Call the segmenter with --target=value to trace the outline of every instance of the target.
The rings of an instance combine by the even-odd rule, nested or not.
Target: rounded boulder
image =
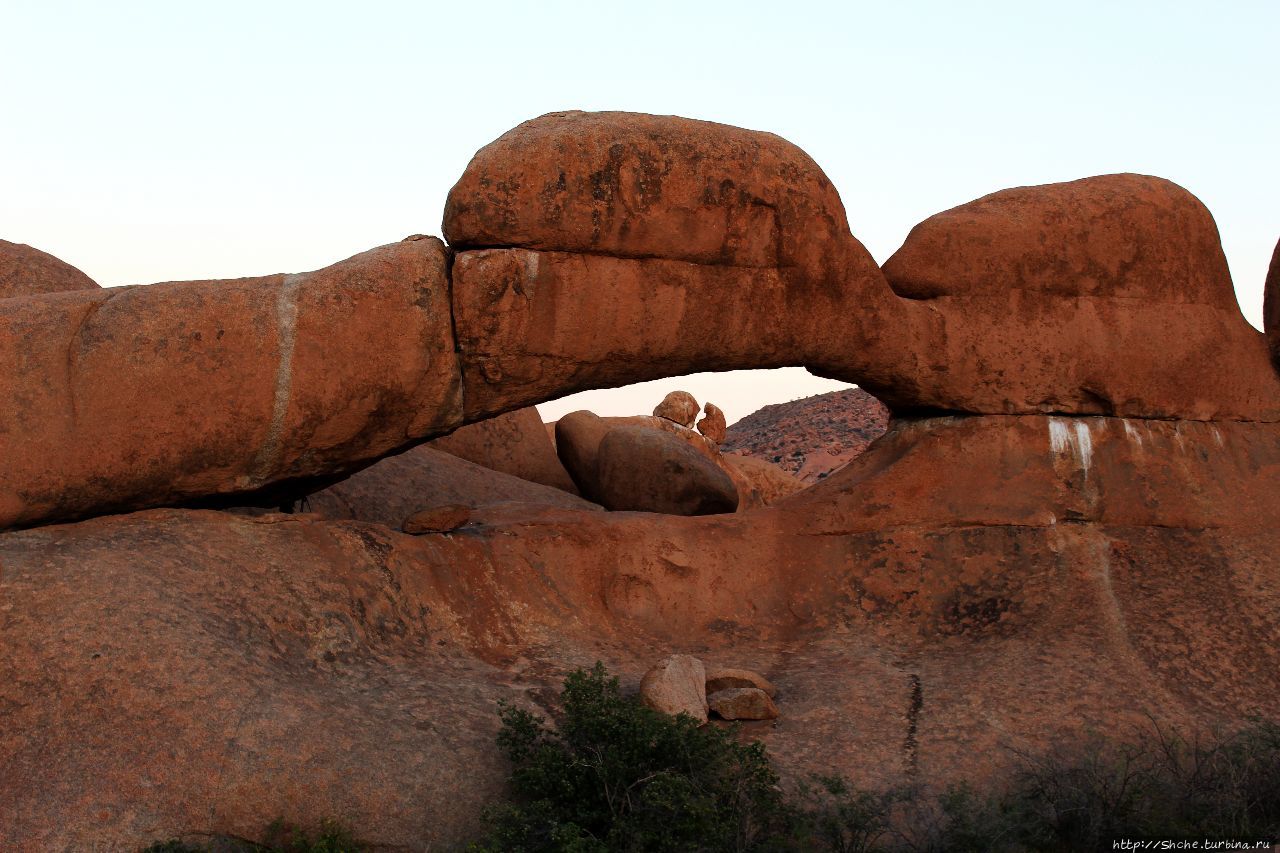
[[[596,479],[600,502],[610,510],[642,511],[691,516],[735,512],[740,497],[733,481],[720,467],[679,438],[666,432],[637,426],[620,426],[608,431],[600,442],[596,462]]]
[[[98,289],[99,285],[79,269],[47,253],[28,245],[0,240],[0,299],[40,294]]]
[[[699,412],[700,407],[696,399],[686,391],[677,390],[667,394],[653,411],[653,416],[667,419],[687,428],[692,428]]]

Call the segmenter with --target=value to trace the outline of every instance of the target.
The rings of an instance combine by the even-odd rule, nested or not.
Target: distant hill
[[[873,396],[857,387],[766,406],[731,425],[721,448],[723,452],[759,458],[777,464],[806,483],[813,483],[846,464],[865,450],[869,443],[886,431],[889,418],[888,409]]]

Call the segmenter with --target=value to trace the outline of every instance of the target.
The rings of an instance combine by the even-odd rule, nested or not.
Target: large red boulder
[[[738,508],[739,494],[733,480],[714,462],[669,432],[642,426],[623,425],[610,428],[598,445],[595,477],[601,502],[607,509],[651,512],[678,515],[702,515],[733,512]]]
[[[739,464],[740,460],[720,453],[715,442],[698,432],[660,416],[600,417],[589,411],[578,411],[566,415],[556,422],[556,451],[584,496],[609,505],[604,496],[608,489],[601,479],[599,468],[599,448],[603,438],[616,428],[635,427],[661,432],[687,445],[731,479],[738,496],[737,508],[741,511],[763,506],[804,487],[780,469],[763,462]]]
[[[894,292],[910,300],[924,318],[905,342],[915,366],[896,388],[870,388],[897,408],[920,408],[987,413],[1060,412],[1166,418],[1280,420],[1280,382],[1267,357],[1265,340],[1241,315],[1213,219],[1201,202],[1183,188],[1159,178],[1120,173],[1049,185],[1004,190],[934,216],[914,227],[903,246],[883,266]]]
[[[1192,194],[1168,180],[1136,174],[1113,174],[1054,184],[1004,189],[933,216],[913,228],[904,245],[883,265],[894,292],[912,300],[989,295],[1005,298],[1014,290],[1032,297],[1136,299],[1151,303],[1208,305],[1224,311],[1239,310],[1213,216]]]
[[[99,285],[78,269],[51,255],[27,245],[0,240],[0,299],[38,294],[98,289]]]
[[[567,414],[555,422],[555,446],[559,458],[582,494],[589,499],[597,499],[601,492],[596,476],[598,449],[601,441],[610,428],[610,423],[585,409]]]
[[[523,123],[478,151],[449,195],[444,214],[444,237],[458,250],[499,246],[632,258],[662,258],[708,265],[755,268],[797,266],[824,273],[850,236],[838,193],[819,167],[800,149],[776,135],[693,119],[622,112],[574,112],[551,113]]]
[[[692,395],[687,392],[678,390],[668,393],[652,412],[653,416],[667,419],[686,428],[692,429],[700,409],[700,405]]]
[[[316,272],[226,281],[189,282],[32,296],[0,301],[0,397],[8,403],[0,409],[0,528],[129,508],[218,499],[234,502],[237,495],[293,486],[297,497],[317,478],[334,478],[420,439],[445,433],[462,423],[460,379],[450,326],[445,249],[437,239],[418,239],[382,246]]]

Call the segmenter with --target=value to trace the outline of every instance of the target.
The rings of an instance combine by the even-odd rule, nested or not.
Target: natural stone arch
[[[449,197],[444,226],[454,254],[434,239],[410,238],[310,274],[47,294],[0,300],[0,359],[11,368],[0,380],[0,528],[151,506],[295,496],[459,425],[577,391],[705,370],[792,366],[862,385],[897,411],[1101,414],[1153,418],[1280,420],[1280,387],[1262,336],[1248,327],[1235,305],[1211,216],[1189,192],[1159,179],[1122,175],[1000,192],[922,222],[883,272],[849,230],[838,195],[816,163],[777,136],[693,120],[622,113],[560,113],[527,122],[479,152]]]

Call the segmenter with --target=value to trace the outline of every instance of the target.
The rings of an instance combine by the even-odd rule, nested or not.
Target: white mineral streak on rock
[[[1055,455],[1062,456],[1069,453],[1083,471],[1086,479],[1088,478],[1093,452],[1090,429],[1087,421],[1082,419],[1071,419],[1049,418],[1049,435],[1051,449]]]
[[[1144,444],[1140,431],[1127,419],[1122,419],[1122,421],[1127,438],[1131,441],[1135,443],[1140,447]]]

